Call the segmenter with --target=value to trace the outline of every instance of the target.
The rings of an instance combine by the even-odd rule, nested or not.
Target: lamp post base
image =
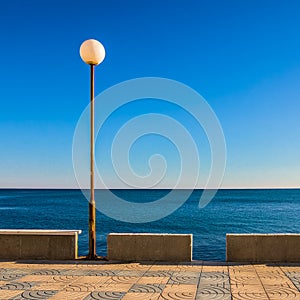
[[[103,256],[98,256],[98,255],[91,257],[90,255],[86,255],[88,256],[83,256],[78,258],[82,260],[95,261],[108,261],[107,257]]]

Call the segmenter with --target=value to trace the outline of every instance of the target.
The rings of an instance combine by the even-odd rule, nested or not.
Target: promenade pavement
[[[67,262],[25,261],[0,261],[0,300],[41,299],[61,300],[121,299],[126,300],[131,299],[152,300],[173,299],[224,299],[300,299],[300,264],[247,264],[194,261],[190,263],[171,264],[167,263],[150,263],[92,262],[79,260]]]

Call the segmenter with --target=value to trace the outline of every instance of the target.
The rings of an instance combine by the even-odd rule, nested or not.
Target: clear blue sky
[[[0,70],[1,74],[0,97],[0,187],[76,187],[72,164],[72,139],[76,124],[89,99],[88,67],[79,58],[79,46],[85,39],[96,38],[104,44],[107,54],[104,62],[96,70],[96,94],[119,82],[138,77],[153,76],[170,78],[185,83],[202,94],[214,110],[222,124],[227,146],[227,164],[223,187],[300,187],[300,0],[190,1],[114,1],[1,0],[0,5]],[[154,153],[159,148],[167,152],[174,152],[173,146],[162,139],[137,143],[140,153],[152,146]],[[137,170],[143,172],[144,156],[140,161],[138,157],[131,162]],[[130,115],[129,107],[123,114]]]

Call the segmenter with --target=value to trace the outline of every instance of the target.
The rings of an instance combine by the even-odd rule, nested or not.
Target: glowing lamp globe
[[[98,41],[93,39],[90,39],[83,42],[80,47],[80,55],[83,61],[88,64],[91,65],[97,65],[101,63],[104,60],[105,56],[105,49],[102,44]]]

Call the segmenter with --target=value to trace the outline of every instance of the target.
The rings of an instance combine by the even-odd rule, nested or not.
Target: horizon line
[[[231,189],[240,190],[252,190],[267,189],[271,190],[282,189],[300,189],[300,186],[296,187],[222,187],[215,189],[217,188],[207,188],[201,187],[189,188],[185,187],[179,188],[164,187],[160,188],[127,188],[123,187],[103,188],[95,188],[95,190],[233,190]],[[90,188],[86,188],[82,189],[79,187],[0,187],[0,190],[15,189],[32,190],[36,189],[45,190],[90,190]]]

